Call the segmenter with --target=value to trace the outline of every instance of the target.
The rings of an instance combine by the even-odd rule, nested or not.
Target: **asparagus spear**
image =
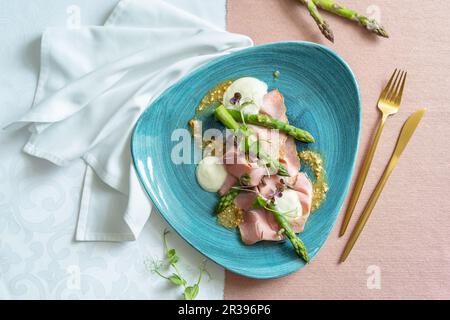
[[[308,143],[314,143],[315,141],[314,137],[308,132],[304,130],[291,125],[287,123],[263,114],[241,114],[241,112],[237,110],[227,110],[230,114],[236,121],[240,122],[244,121],[246,123],[253,124],[273,129],[277,129],[287,134],[292,136],[296,139],[303,142]]]
[[[221,197],[215,209],[215,213],[218,214],[231,205],[240,192],[241,191],[237,188],[232,187],[226,194],[225,194]],[[236,183],[236,187],[240,186],[239,182],[237,185]]]
[[[242,190],[244,190],[243,186],[244,187],[248,185],[250,181],[250,176],[248,173],[244,173],[239,179],[237,183],[226,193],[221,197],[218,204],[217,205],[215,210],[216,214],[218,214],[232,204],[234,200]]]
[[[357,11],[343,6],[337,3],[333,0],[297,0],[306,6],[324,36],[332,42],[334,42],[333,32],[332,31],[328,24],[321,15],[318,10],[319,8],[340,16],[349,20],[358,22],[358,23],[369,31],[374,33],[382,37],[389,38],[388,34],[381,24],[377,20],[369,18],[363,15],[360,15]]]
[[[241,127],[238,122],[235,121],[235,120],[228,111],[223,105],[219,105],[215,110],[214,114],[215,114],[216,117],[226,128],[237,131],[242,128]]]
[[[227,128],[236,131],[241,130],[245,137],[245,144],[246,152],[250,151],[251,145],[247,142],[251,132],[249,131],[247,127],[240,125],[223,105],[221,105],[216,108],[215,113],[216,118]],[[257,150],[257,154],[259,158],[267,162],[268,166],[276,169],[278,175],[283,176],[290,176],[287,170],[279,161],[272,158],[261,150]]]
[[[338,4],[333,0],[313,0],[318,7],[325,10],[338,15],[349,20],[358,22],[362,26],[368,30],[382,37],[389,38],[388,34],[383,27],[377,20],[373,19],[369,19],[368,17],[361,15],[356,11]]]
[[[265,208],[269,212],[274,215],[277,222],[280,227],[280,231],[289,239],[293,246],[295,251],[299,257],[303,259],[307,263],[309,263],[310,259],[306,248],[304,244],[301,240],[295,233],[292,229],[290,224],[282,214],[277,210],[275,205],[264,198],[260,195],[258,195],[255,201],[255,206]]]
[[[315,1],[311,0],[298,0],[301,2],[307,7],[311,16],[315,21],[319,28],[321,32],[326,38],[332,42],[334,42],[334,36],[332,31],[329,25],[319,12]]]

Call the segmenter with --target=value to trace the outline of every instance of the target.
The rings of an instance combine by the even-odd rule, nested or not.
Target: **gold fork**
[[[395,148],[382,176],[365,206],[363,211],[351,234],[342,254],[340,260],[341,263],[346,260],[363,230],[378,200],[381,193],[403,152],[410,141],[422,118],[428,109],[424,108],[417,111],[408,118],[401,131]]]
[[[401,103],[404,88],[406,80],[407,72],[395,69],[393,74],[388,83],[380,95],[377,105],[382,114],[381,119],[369,150],[366,156],[356,181],[349,203],[340,232],[340,236],[343,236],[348,226],[367,176],[370,167],[383,129],[386,121],[389,116],[397,113]]]

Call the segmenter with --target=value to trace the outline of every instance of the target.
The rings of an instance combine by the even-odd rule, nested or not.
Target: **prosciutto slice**
[[[284,99],[281,93],[277,90],[273,90],[265,95],[263,100],[263,104],[260,112],[266,114],[274,118],[287,122],[286,109],[284,102]]]
[[[220,189],[219,191],[219,195],[221,196],[225,195],[237,182],[238,180],[239,179],[234,176],[230,174],[229,173],[224,183]]]
[[[302,207],[302,213],[301,217],[293,221],[293,227],[295,232],[298,233],[303,232],[306,222],[310,214],[313,194],[313,189],[312,184],[310,180],[305,173],[301,172],[297,174],[295,184],[291,187],[297,192],[299,199],[300,203]]]
[[[247,245],[251,245],[256,243],[261,240],[278,241],[284,239],[278,232],[279,227],[273,216],[264,209],[253,209],[246,212],[244,216],[244,222],[240,226],[240,232],[242,241]]]
[[[299,171],[300,169],[300,161],[297,153],[295,141],[293,137],[288,137],[285,142],[284,148],[284,152],[281,157],[280,162],[281,163],[285,166],[289,173],[291,177],[295,177]]]

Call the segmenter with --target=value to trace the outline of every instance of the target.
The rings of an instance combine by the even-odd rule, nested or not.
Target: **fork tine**
[[[386,97],[386,100],[393,102],[393,100],[395,96],[396,91],[398,88],[399,82],[400,84],[401,77],[403,74],[403,73],[400,69],[399,72],[398,72],[394,82],[393,83]]]
[[[407,73],[408,72],[405,72],[403,77],[401,85],[400,90],[395,99],[394,102],[396,105],[400,105],[401,103],[403,93],[406,81]]]
[[[403,81],[403,79],[405,72],[403,71],[401,71],[398,82],[396,82],[395,88],[392,93],[392,96],[390,97],[390,101],[394,103],[397,96],[398,96],[399,90]]]
[[[389,81],[385,87],[380,95],[380,96],[379,100],[386,99],[388,93],[391,85],[397,73],[398,69],[395,69],[394,72],[391,77]]]

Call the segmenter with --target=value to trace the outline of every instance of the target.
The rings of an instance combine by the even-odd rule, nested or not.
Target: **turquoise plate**
[[[217,224],[213,211],[218,199],[217,194],[205,192],[196,182],[194,164],[174,164],[171,160],[172,148],[180,142],[172,140],[172,133],[179,128],[187,129],[187,121],[193,117],[195,109],[208,90],[223,81],[245,76],[255,77],[266,82],[270,89],[278,88],[284,96],[290,122],[311,132],[318,142],[309,146],[299,143],[298,149],[311,148],[324,155],[328,175],[329,189],[326,201],[321,208],[310,216],[304,232],[300,235],[312,258],[316,256],[332,229],[341,208],[348,189],[353,170],[358,146],[361,116],[359,88],[353,74],[348,66],[336,53],[320,45],[304,42],[281,42],[253,47],[217,59],[199,68],[165,91],[142,115],[136,124],[132,138],[132,157],[142,184],[156,207],[169,224],[192,246],[209,258],[230,271],[253,278],[272,278],[287,275],[305,266],[304,262],[296,256],[289,242],[262,242],[249,247],[241,243],[238,230],[228,230]],[[280,73],[279,79],[274,79],[273,73],[277,69]]]

